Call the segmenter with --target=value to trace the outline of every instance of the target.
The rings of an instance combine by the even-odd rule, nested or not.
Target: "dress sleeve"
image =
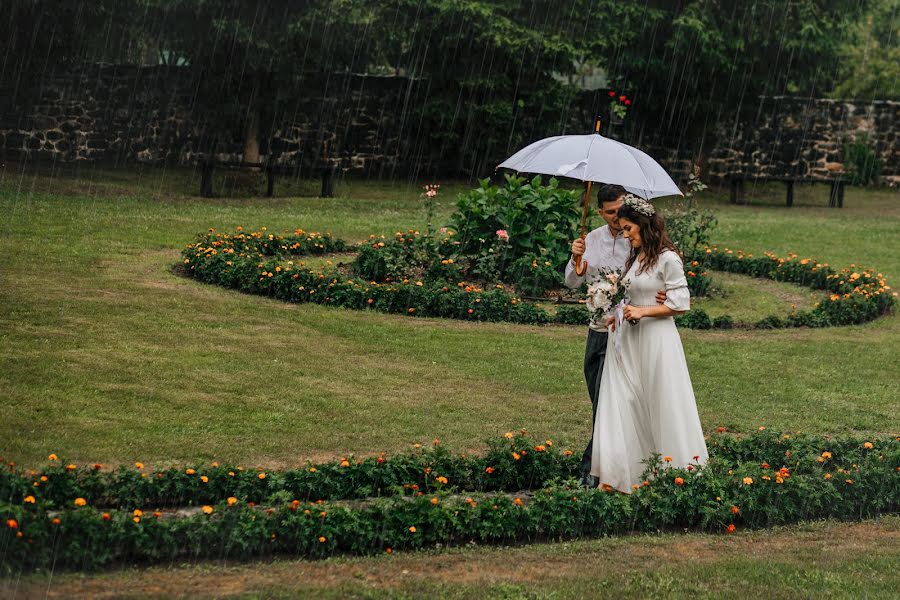
[[[678,255],[673,252],[667,252],[661,257],[661,261],[662,274],[665,285],[666,295],[666,300],[664,304],[671,309],[677,311],[686,311],[690,310],[690,294],[687,283],[682,262]]]

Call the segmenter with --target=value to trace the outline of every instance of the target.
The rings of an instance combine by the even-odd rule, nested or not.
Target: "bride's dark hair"
[[[631,249],[631,253],[626,263],[624,272],[627,273],[636,260],[640,252],[644,252],[644,258],[637,273],[639,274],[646,271],[656,265],[661,254],[667,250],[671,250],[682,256],[675,244],[671,240],[667,234],[662,217],[656,212],[650,216],[645,215],[627,204],[620,207],[617,213],[618,218],[623,218],[638,225],[641,239],[641,247]]]

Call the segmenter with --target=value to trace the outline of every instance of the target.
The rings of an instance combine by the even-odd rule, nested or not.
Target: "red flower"
[[[626,96],[622,95],[620,95],[619,98],[619,100],[623,102],[627,99]]]
[[[632,102],[628,99],[627,98],[624,102],[624,105],[629,106],[631,103]]]
[[[734,524],[730,524],[727,529],[727,533],[730,534],[734,533],[735,529],[736,531],[736,527]]]
[[[612,90],[608,92],[609,97],[615,97],[616,94],[614,90],[613,92]]]

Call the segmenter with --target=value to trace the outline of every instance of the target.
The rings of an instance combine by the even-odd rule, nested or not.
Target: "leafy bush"
[[[710,329],[712,326],[712,322],[707,314],[703,309],[695,308],[687,312],[675,317],[675,323],[680,327],[695,329]]]
[[[780,434],[766,430],[744,437],[714,434],[708,438],[709,463],[675,469],[651,456],[642,482],[627,495],[580,488],[571,477],[579,468],[580,456],[546,441],[529,439],[524,432],[489,441],[486,455],[464,457],[437,446],[390,458],[380,457],[358,462],[349,459],[282,472],[244,471],[232,466],[200,466],[149,472],[142,465],[110,472],[58,464],[36,472],[0,469],[0,573],[53,568],[88,570],[119,562],[161,562],[205,558],[245,559],[276,555],[322,558],[343,553],[360,554],[471,543],[508,543],[617,534],[673,528],[731,532],[737,527],[766,527],[820,518],[862,519],[900,511],[900,440],[891,437],[861,438]],[[171,506],[203,506],[186,517],[159,507],[160,498]],[[351,505],[329,502],[344,498],[361,498]],[[114,500],[115,508],[103,507],[103,500]]]
[[[459,196],[456,204],[457,210],[451,217],[450,227],[457,232],[462,254],[470,256],[483,256],[490,247],[497,247],[496,254],[500,254],[500,245],[504,246],[505,263],[499,267],[499,277],[506,281],[506,266],[528,255],[538,255],[550,262],[553,268],[561,271],[569,259],[571,241],[575,238],[580,215],[578,204],[580,192],[561,190],[555,177],[546,185],[541,185],[540,175],[529,182],[519,176],[507,175],[503,186],[492,186],[489,179],[480,180],[479,187]],[[499,229],[508,232],[508,242],[497,237]]]
[[[704,211],[681,202],[672,205],[664,214],[665,225],[668,235],[684,255],[686,263],[693,260],[702,259],[703,251],[711,241],[711,234],[719,222],[711,211]]]
[[[844,162],[851,185],[865,186],[876,182],[880,175],[882,164],[875,152],[869,145],[867,133],[858,135],[853,143],[845,143],[843,148]]]

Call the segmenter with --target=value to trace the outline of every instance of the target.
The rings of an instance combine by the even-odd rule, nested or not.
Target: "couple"
[[[584,276],[578,277],[572,259],[566,269],[566,285],[574,288],[603,276],[602,271],[619,270],[626,295],[624,306],[591,322],[584,361],[584,372],[593,408],[593,433],[582,459],[583,485],[630,493],[640,483],[645,461],[655,452],[667,458],[668,466],[677,467],[705,463],[708,455],[682,346],[672,317],[690,309],[690,296],[680,254],[667,236],[662,218],[648,201],[626,192],[620,185],[602,185],[597,194],[599,213],[608,224],[589,233],[585,240],[577,239],[572,244],[572,254],[582,255],[589,266]]]

